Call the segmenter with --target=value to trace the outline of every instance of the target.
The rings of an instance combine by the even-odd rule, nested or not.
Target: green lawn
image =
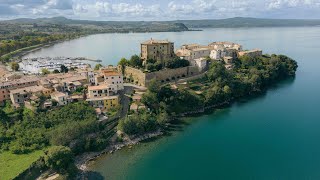
[[[7,180],[12,179],[18,175],[26,169],[34,162],[39,159],[39,157],[43,155],[45,153],[41,150],[39,151],[35,151],[32,153],[20,155],[16,155],[9,152],[6,152],[0,153],[0,180]]]

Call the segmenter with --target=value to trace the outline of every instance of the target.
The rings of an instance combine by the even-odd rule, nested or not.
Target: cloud
[[[294,8],[299,7],[297,8],[306,7],[313,8],[318,6],[319,8],[320,4],[320,0],[272,0],[268,3],[267,4],[267,8],[270,10],[280,9],[287,8]]]
[[[222,0],[146,0],[0,0],[0,19],[19,17],[30,17],[65,16],[71,18],[101,20],[163,20],[186,19],[203,19],[208,18],[212,19],[223,18],[228,18],[238,16],[244,16],[268,18],[268,17],[277,18],[320,18],[320,0]]]
[[[73,10],[76,15],[92,17],[129,17],[133,18],[140,17],[144,17],[149,16],[154,17],[161,14],[162,9],[161,11],[160,5],[148,5],[150,6],[143,5],[139,3],[134,4],[124,3],[116,3],[112,4],[108,2],[101,1],[97,1],[94,3],[85,3],[87,4],[78,3],[73,6]]]
[[[190,3],[182,3],[173,1],[169,2],[168,7],[170,14],[175,13],[175,15],[179,16],[179,14],[184,14],[182,15],[190,14],[188,15],[196,14],[207,13],[211,13],[217,9],[215,5],[216,0],[194,0]]]

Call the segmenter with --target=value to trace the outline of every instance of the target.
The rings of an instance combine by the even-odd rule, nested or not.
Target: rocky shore
[[[120,142],[112,144],[102,151],[98,152],[93,152],[85,153],[76,157],[75,164],[79,170],[80,169],[84,174],[87,170],[87,166],[88,162],[92,161],[96,159],[105,154],[110,154],[127,146],[130,146],[135,145],[144,140],[145,140],[162,135],[164,133],[160,130],[158,130],[158,131],[150,133],[145,134],[140,136],[135,137],[131,139],[128,139],[123,142]]]

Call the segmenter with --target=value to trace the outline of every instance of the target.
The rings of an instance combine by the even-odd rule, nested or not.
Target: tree
[[[6,55],[3,57],[0,56],[2,62],[6,63],[10,61],[11,57],[10,55]],[[1,48],[0,47],[0,49],[1,49]]]
[[[138,55],[133,55],[130,60],[129,62],[131,66],[136,67],[142,67],[142,64],[143,62]]]
[[[182,59],[178,57],[174,57],[173,59],[169,59],[165,61],[165,67],[172,69],[177,68],[189,66],[189,61],[188,61],[184,59]]]
[[[41,71],[42,74],[45,75],[50,74],[50,71],[46,68],[42,68]]]
[[[163,126],[170,121],[170,118],[167,112],[163,111],[165,112],[161,112],[158,116],[157,119],[157,123],[161,126]]]
[[[124,75],[125,69],[125,68],[129,63],[127,59],[126,58],[122,58],[118,63],[119,66],[121,66],[121,70],[123,75]]]
[[[98,70],[102,67],[104,66],[101,64],[96,64],[94,70]]]
[[[150,71],[154,71],[155,69],[155,65],[151,63],[149,63],[146,65],[146,69]]]
[[[52,72],[55,74],[60,73],[60,71],[56,69]]]
[[[64,65],[61,65],[60,70],[61,73],[68,73],[69,69]]]
[[[68,170],[71,165],[73,165],[74,160],[74,156],[70,148],[63,146],[52,146],[54,147],[50,147],[45,153],[45,157],[44,158],[46,166],[47,166],[52,169],[64,174]]]
[[[11,69],[14,71],[18,71],[20,67],[18,63],[16,62],[12,62],[11,65]]]
[[[153,79],[149,82],[148,89],[150,92],[158,93],[160,89],[161,84],[156,79]]]

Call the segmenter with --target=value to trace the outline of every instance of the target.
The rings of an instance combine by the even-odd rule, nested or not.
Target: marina
[[[54,70],[58,70],[60,71],[62,65],[63,65],[69,69],[72,68],[78,69],[82,69],[86,68],[91,65],[90,64],[89,62],[101,62],[101,60],[96,60],[83,57],[66,57],[60,56],[62,57],[45,57],[27,58],[23,58],[21,62],[19,63],[20,69],[23,73],[30,74],[40,74],[43,69],[47,69],[48,71],[53,72]]]

